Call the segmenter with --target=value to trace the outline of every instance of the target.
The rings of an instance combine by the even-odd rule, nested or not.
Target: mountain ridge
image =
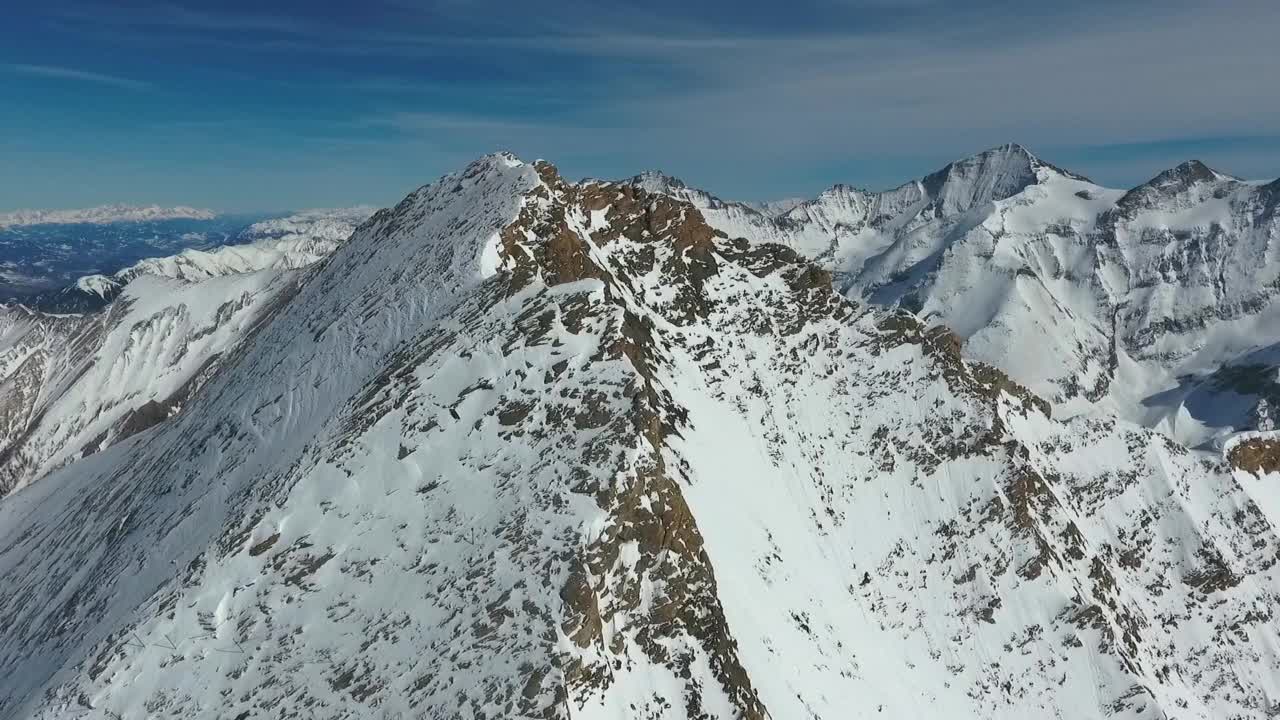
[[[163,207],[156,205],[137,206],[120,204],[112,204],[80,209],[51,210],[21,209],[0,214],[0,228],[47,224],[106,224],[118,222],[139,222],[159,220],[182,219],[210,220],[219,214],[211,210],[184,206]]]
[[[699,204],[711,224],[729,234],[788,245],[832,271],[840,291],[881,304],[905,306],[959,331],[973,357],[999,366],[1070,412],[1115,412],[1194,444],[1215,441],[1235,429],[1248,429],[1248,417],[1208,417],[1184,403],[1199,384],[1176,390],[1186,379],[1240,360],[1280,339],[1262,311],[1274,301],[1267,238],[1280,237],[1275,225],[1280,183],[1250,184],[1191,160],[1173,167],[1128,191],[1108,189],[1046,163],[1018,145],[1008,144],[971,156],[897,189],[876,193],[837,186],[779,216],[766,216],[744,205],[720,200],[697,202],[699,191],[684,189],[683,195]],[[1231,337],[1219,354],[1204,353],[1212,318],[1224,319]],[[1043,354],[1021,353],[1018,348],[1038,344],[1054,350]],[[1142,349],[1157,341],[1166,347],[1153,353]],[[1179,299],[1175,287],[1194,288]]]
[[[719,232],[696,206],[622,182],[567,183],[552,166],[494,154],[413,192],[394,208],[379,211],[324,260],[305,268],[182,411],[89,458],[67,466],[0,503],[0,714],[28,717],[347,715],[603,718],[930,716],[1013,718],[1051,712],[1066,718],[1267,715],[1277,660],[1253,649],[1275,641],[1279,499],[1260,478],[1132,424],[1105,418],[1052,419],[1046,403],[995,368],[964,359],[959,337],[901,310],[886,310],[832,292],[833,275],[792,248]]]

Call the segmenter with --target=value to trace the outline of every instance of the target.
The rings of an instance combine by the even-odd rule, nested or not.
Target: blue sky
[[[875,188],[895,185],[960,157],[1007,141],[1021,142],[1046,159],[1110,185],[1129,186],[1192,156],[1224,171],[1251,178],[1280,177],[1280,98],[1273,75],[1280,62],[1280,3],[1251,0],[1028,3],[997,0],[790,0],[786,3],[695,1],[490,3],[462,0],[143,2],[131,0],[8,0],[0,31],[0,208],[73,207],[111,202],[191,204],[226,210],[262,210],[363,203],[384,204],[485,152],[506,148],[525,158],[550,158],[569,176],[615,177],[657,167],[729,198],[758,199],[813,194],[838,181]]]

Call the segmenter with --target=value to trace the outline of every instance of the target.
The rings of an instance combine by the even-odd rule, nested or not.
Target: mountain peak
[[[835,183],[820,194],[821,196],[836,195],[841,195],[864,192],[860,187],[845,183]]]
[[[1217,172],[1200,161],[1192,159],[1163,171],[1151,179],[1126,193],[1116,205],[1121,208],[1140,206],[1145,207],[1155,203],[1158,198],[1166,198],[1180,195],[1199,185],[1235,179],[1230,176]]]
[[[1018,143],[1009,142],[980,152],[956,163],[985,163],[990,164],[995,161],[1010,162],[1019,164],[1026,163],[1038,176],[1040,171],[1048,171],[1057,175],[1085,182],[1092,182],[1087,177],[1067,170],[1044,160],[1032,152],[1025,146]]]
[[[1024,158],[1030,161],[1037,161],[1040,159],[1032,153],[1024,146],[1015,142],[1009,142],[989,149],[978,154],[978,156],[995,155],[1010,157],[1019,157]]]
[[[482,161],[494,162],[503,164],[509,167],[517,167],[526,164],[512,152],[504,150],[500,150],[486,155],[481,158]]]
[[[464,177],[470,177],[496,170],[521,167],[528,164],[509,151],[502,150],[489,153],[481,156],[469,164],[460,174]]]
[[[1037,170],[1045,165],[1021,145],[1008,143],[951,163],[922,180],[924,191],[938,203],[938,210],[945,215],[962,213],[973,207],[1013,196],[1040,180]]]
[[[1173,183],[1182,183],[1189,184],[1199,182],[1209,182],[1225,177],[1197,159],[1191,159],[1160,173],[1147,184],[1166,185]]]
[[[629,182],[632,185],[653,192],[662,192],[673,189],[684,189],[688,187],[686,183],[680,179],[658,170],[646,170],[632,177]]]
[[[729,204],[707,191],[690,186],[680,179],[657,170],[647,170],[619,183],[631,186],[652,194],[664,195],[689,203],[702,210],[725,207]],[[744,204],[739,207],[749,207]]]
[[[1040,159],[1024,146],[1018,143],[1009,142],[983,150],[961,159],[955,161],[949,165],[990,164],[994,162],[1009,163],[1024,163],[1032,165],[1041,163]]]

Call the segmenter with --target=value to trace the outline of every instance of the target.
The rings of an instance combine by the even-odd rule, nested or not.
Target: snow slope
[[[967,355],[1001,368],[1069,414],[1101,411],[1161,429],[1182,442],[1198,445],[1251,425],[1261,393],[1249,393],[1241,403],[1220,395],[1220,369],[1269,357],[1280,338],[1277,308],[1280,183],[1249,183],[1212,170],[1192,160],[1128,192],[1107,189],[1041,161],[1019,145],[1005,145],[952,164],[925,178],[879,194],[840,186],[778,215],[720,200],[677,182],[632,181],[700,206],[710,224],[733,237],[786,244],[833,271],[837,288],[851,296],[919,312],[928,322],[943,322],[964,338]],[[1213,410],[1220,404],[1240,409],[1227,414]]]
[[[326,261],[303,271],[298,291],[249,336],[181,412],[0,502],[0,717],[321,717],[782,718],[1269,717],[1277,691],[1277,535],[1268,514],[1219,455],[1190,451],[1158,433],[1112,419],[1051,420],[1048,405],[990,367],[962,360],[956,335],[832,293],[832,276],[784,245],[746,242],[716,232],[697,208],[630,183],[567,183],[550,167],[495,154],[420,190],[368,221]],[[996,182],[945,200],[958,207],[1003,188]]]
[[[288,274],[256,273],[217,278],[195,285],[154,277],[142,277],[129,284],[106,311],[85,315],[51,315],[29,311],[21,306],[0,307],[0,419],[0,494],[12,491],[69,461],[82,457],[143,429],[175,412],[215,369],[222,355],[237,344],[293,285]]]
[[[244,339],[270,311],[296,290],[296,271],[326,257],[349,236],[354,227],[373,213],[367,207],[309,212],[252,226],[250,233],[257,239],[249,243],[143,261],[111,277],[87,276],[42,304],[76,312],[60,313],[34,311],[22,305],[0,306],[0,496],[36,479],[64,463],[91,454],[172,414],[215,372],[222,357]]]

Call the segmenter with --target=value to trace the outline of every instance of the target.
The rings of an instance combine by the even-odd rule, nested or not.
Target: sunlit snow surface
[[[1041,161],[1017,145],[1007,145],[958,162],[927,178],[881,194],[837,186],[811,201],[776,212],[723,201],[657,174],[639,176],[631,182],[699,205],[710,224],[732,236],[786,244],[835,272],[837,287],[851,296],[916,310],[929,322],[943,322],[963,337],[967,356],[998,366],[1054,404],[1057,414],[1116,413],[1192,445],[1218,444],[1232,432],[1253,427],[1259,398],[1280,399],[1280,384],[1250,380],[1276,368],[1280,337],[1280,182],[1252,183],[1221,174],[1193,161],[1167,171],[1129,192],[1107,189]]]
[[[627,184],[566,184],[550,167],[492,155],[377,214],[321,263],[268,276],[293,283],[175,416],[44,478],[0,503],[0,717],[322,717],[785,718],[1268,717],[1277,693],[1274,495],[1253,502],[1216,453],[1189,452],[1162,435],[1114,419],[1049,420],[1043,404],[990,368],[961,362],[955,338],[897,314],[838,298],[825,275],[782,246],[715,237],[696,209]],[[945,195],[948,209],[989,200],[1000,180]],[[209,297],[235,295],[253,273],[226,277]]]

